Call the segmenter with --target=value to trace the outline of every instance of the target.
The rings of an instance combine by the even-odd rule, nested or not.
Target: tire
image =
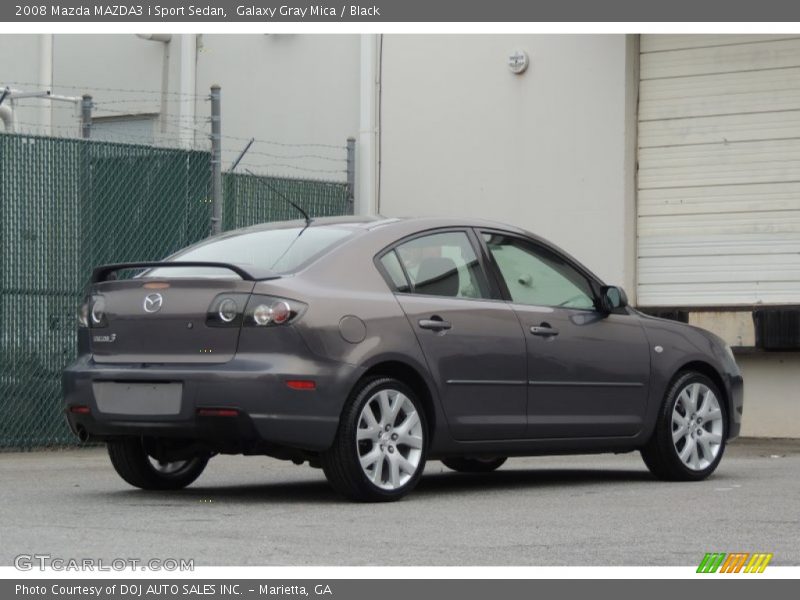
[[[147,490],[177,490],[188,486],[198,478],[205,468],[209,460],[209,456],[198,456],[185,461],[179,461],[171,463],[158,463],[147,454],[141,438],[127,438],[108,442],[107,447],[111,462],[119,476],[132,486]]]
[[[414,392],[401,381],[387,377],[376,377],[365,380],[352,393],[343,410],[337,434],[332,447],[321,455],[321,465],[328,480],[334,489],[348,499],[361,502],[393,501],[402,498],[416,486],[424,470],[428,444],[428,432],[423,405]]]
[[[496,470],[506,462],[507,457],[477,458],[454,457],[441,460],[443,464],[454,471],[466,473],[488,473]]]
[[[668,389],[657,419],[655,429],[648,443],[640,451],[647,468],[658,478],[667,481],[697,481],[705,479],[715,471],[724,453],[728,432],[727,407],[717,385],[704,374],[694,371],[686,371],[678,374]]]

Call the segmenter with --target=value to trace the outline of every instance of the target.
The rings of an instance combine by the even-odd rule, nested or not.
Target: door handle
[[[557,336],[559,333],[558,329],[551,327],[548,323],[543,323],[539,326],[530,326],[530,332],[534,335],[542,337],[550,337]]]
[[[434,315],[429,319],[422,319],[418,321],[419,327],[423,329],[429,329],[438,332],[448,330],[452,328],[452,324],[438,316]]]

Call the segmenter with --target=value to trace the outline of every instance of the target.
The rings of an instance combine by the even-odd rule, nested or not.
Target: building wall
[[[383,46],[380,212],[387,215],[459,215],[491,218],[523,226],[556,242],[609,282],[622,283],[635,303],[635,168],[638,71],[636,36],[505,36],[385,36]],[[745,378],[746,410],[742,434],[746,436],[800,437],[800,403],[796,400],[800,382],[800,354],[740,354],[738,358]],[[505,66],[505,58],[516,49],[526,50],[532,61],[527,72],[518,77]],[[725,336],[724,322],[711,320],[703,325]]]
[[[327,158],[345,158],[346,137],[358,135],[359,113],[360,42],[358,35],[203,35],[197,65],[197,88],[202,94],[215,82],[223,87],[223,135],[247,138],[243,140],[224,139],[223,147],[226,163],[232,161],[250,137],[294,144],[318,144],[336,146],[339,150],[315,146],[289,148],[257,143],[243,162],[258,165],[289,164],[299,168],[270,167],[271,171],[301,177],[344,180],[345,163],[313,158],[293,160],[264,156],[258,152],[287,156],[323,156]]]
[[[387,215],[449,215],[486,217],[522,226],[557,243],[606,280],[633,290],[631,196],[633,174],[629,164],[634,131],[630,124],[632,73],[628,39],[623,35],[518,35],[456,36],[392,35],[384,37],[382,63],[380,212]],[[529,53],[530,67],[521,75],[512,74],[505,61],[518,48]]]
[[[737,356],[737,361],[742,371],[744,379],[745,409],[742,425],[742,436],[761,437],[796,438],[800,437],[800,353],[755,353]]]
[[[751,309],[760,304],[800,304],[800,205],[798,180],[800,176],[798,119],[800,80],[800,40],[795,36],[743,35],[642,35],[638,144],[638,295],[641,305],[679,307],[688,312],[689,322],[715,332],[740,351],[738,358],[745,380],[745,414],[742,433],[746,436],[800,437],[800,354],[750,353],[756,342]]]
[[[7,85],[13,89],[30,89],[28,84],[37,84],[39,75],[40,39],[35,35],[15,35],[5,34],[0,36],[0,56],[4,57],[0,64],[0,87],[4,89]],[[49,102],[37,100],[26,100],[22,105],[17,113],[17,119],[20,129],[24,127],[38,128],[41,118],[41,106],[48,106]],[[0,123],[0,132],[4,128]],[[13,56],[13,60],[8,59]]]
[[[800,37],[780,35],[644,35],[641,40],[639,125],[638,222],[638,298],[646,306],[750,306],[754,304],[792,304],[800,301],[800,52]]]
[[[297,177],[345,180],[346,138],[358,135],[359,117],[360,35],[226,35],[172,36],[171,43],[144,40],[132,34],[100,35],[56,35],[53,41],[53,78],[55,92],[73,95],[91,94],[96,105],[95,118],[110,121],[128,116],[151,115],[157,121],[156,142],[175,146],[188,133],[190,146],[208,147],[210,105],[206,98],[213,83],[222,86],[223,164],[228,167],[251,137],[258,138],[243,164],[262,172]],[[0,82],[14,81],[31,83],[19,87],[30,91],[38,79],[39,35],[0,36],[0,52],[19,59],[0,64]],[[179,94],[181,37],[196,40],[195,85],[186,95]],[[52,104],[54,135],[74,136],[78,133],[79,113],[73,105]],[[20,119],[32,125],[25,130],[38,133],[38,113],[31,108],[20,113]],[[131,126],[118,128],[124,141],[150,143],[147,139],[137,139]],[[165,56],[167,65],[166,87],[162,87]],[[32,106],[39,102],[28,100],[24,104]],[[109,135],[104,122],[104,136]]]

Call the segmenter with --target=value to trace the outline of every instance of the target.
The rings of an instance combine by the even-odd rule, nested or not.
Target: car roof
[[[258,224],[248,227],[232,230],[207,238],[204,243],[245,234],[271,230],[308,227],[312,228],[331,227],[350,229],[354,232],[376,235],[389,244],[392,237],[401,238],[434,229],[445,228],[471,227],[496,229],[521,235],[535,240],[546,246],[553,248],[553,244],[540,236],[518,227],[497,221],[486,219],[463,217],[431,216],[425,217],[385,217],[380,215],[366,216],[345,215],[330,217],[314,217],[309,224],[302,219],[287,221],[277,221]]]
[[[232,230],[210,237],[199,243],[204,244],[249,233],[272,230],[309,227],[314,228],[329,226],[348,229],[363,234],[350,237],[357,238],[373,238],[381,244],[388,245],[400,239],[430,230],[446,228],[472,227],[494,229],[520,235],[533,240],[567,258],[597,282],[601,280],[574,257],[548,240],[527,230],[501,222],[485,219],[458,217],[432,216],[426,217],[397,217],[344,215],[333,217],[314,217],[309,224],[303,219],[263,223],[244,228]]]
[[[506,223],[485,219],[437,216],[423,217],[385,217],[380,215],[372,216],[362,216],[346,215],[342,216],[313,218],[308,227],[339,226],[362,230],[389,229],[395,228],[405,230],[412,228],[422,231],[429,229],[448,227],[482,227],[497,228],[509,231],[533,235],[529,232]],[[226,233],[231,234],[274,229],[302,227],[307,224],[303,219],[289,221],[271,222],[254,225],[246,228],[234,230]]]

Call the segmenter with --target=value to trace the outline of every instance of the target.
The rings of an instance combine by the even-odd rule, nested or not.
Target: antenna
[[[311,225],[312,220],[306,211],[298,205],[296,204],[276,188],[248,169],[245,169],[245,172],[256,178],[258,182],[279,196],[303,215],[307,226]]]
[[[256,138],[250,138],[250,139],[244,148],[232,164],[228,172],[231,173],[234,171],[244,156],[250,148],[254,142]]]

